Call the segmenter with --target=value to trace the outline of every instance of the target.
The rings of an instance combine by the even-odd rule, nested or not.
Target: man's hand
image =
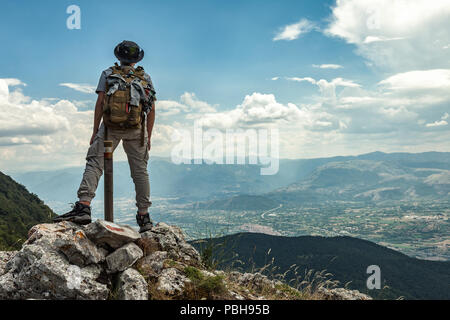
[[[151,137],[148,137],[147,146],[148,151],[152,150],[151,149]]]

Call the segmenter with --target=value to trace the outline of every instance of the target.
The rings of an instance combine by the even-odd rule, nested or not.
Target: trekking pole
[[[113,201],[113,141],[108,140],[108,131],[105,126],[104,154],[104,213],[106,221],[113,222],[114,218]]]

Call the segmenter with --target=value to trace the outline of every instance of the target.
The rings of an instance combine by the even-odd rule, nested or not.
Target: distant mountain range
[[[191,206],[199,209],[243,210],[268,210],[281,204],[286,207],[292,206],[322,204],[331,201],[349,201],[379,203],[387,201],[399,201],[450,200],[450,153],[400,154],[390,154],[374,153],[351,159],[339,159],[339,161],[330,161],[313,168],[309,166],[311,170],[305,177],[294,183],[255,197],[241,195],[219,200],[213,200],[203,203],[197,203]],[[318,164],[320,160],[312,160],[314,164]]]
[[[193,245],[201,251],[207,248],[213,252],[213,256],[220,262],[219,267],[223,268],[240,266],[244,271],[253,271],[269,263],[273,257],[274,261],[267,270],[277,267],[275,274],[281,274],[294,265],[298,268],[299,274],[304,281],[305,270],[321,271],[325,269],[332,274],[331,278],[339,281],[341,286],[348,284],[349,289],[356,289],[375,298],[386,299],[395,299],[402,297],[409,299],[450,299],[450,262],[442,262],[421,260],[407,256],[398,252],[365,240],[349,237],[314,237],[310,236],[288,237],[249,233],[241,233],[218,238],[193,241]],[[371,275],[366,273],[367,267],[373,265],[380,266],[382,290],[368,290],[366,284],[367,278]],[[293,272],[288,272],[285,280],[292,280],[296,278]]]
[[[49,222],[54,214],[52,210],[41,201],[36,195],[29,193],[24,186],[17,183],[10,177],[0,172],[0,250],[7,250],[18,249],[27,237],[28,230],[37,223]]]
[[[280,202],[292,204],[330,200],[379,201],[391,199],[448,199],[450,190],[450,153],[431,152],[418,154],[402,153],[387,154],[378,152],[357,156],[291,160],[280,160],[280,170],[275,176],[261,176],[259,165],[210,165],[206,164],[196,165],[175,165],[169,159],[152,157],[149,168],[153,197],[169,197],[178,198],[179,203],[228,199],[214,204],[200,204],[199,207],[230,208],[246,208],[269,209],[273,202]],[[52,171],[31,172],[12,174],[14,178],[46,201],[54,201],[73,202],[84,170],[82,166]],[[124,162],[115,162],[114,167],[115,196],[134,198],[134,186],[130,177],[128,163]],[[101,181],[99,186],[98,199],[103,199],[103,186]],[[242,195],[263,196],[268,199],[256,198],[243,198]],[[239,197],[230,201],[235,196]]]

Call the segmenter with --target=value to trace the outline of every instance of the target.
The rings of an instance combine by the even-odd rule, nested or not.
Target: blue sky
[[[18,78],[28,84],[23,92],[36,98],[52,97],[84,100],[87,96],[57,85],[63,82],[96,84],[100,72],[115,62],[112,52],[115,45],[123,39],[131,39],[139,43],[147,52],[142,64],[151,74],[161,99],[175,99],[185,91],[194,92],[204,100],[230,108],[235,107],[248,92],[271,92],[280,96],[280,101],[291,102],[301,102],[302,95],[313,92],[314,87],[279,84],[268,80],[279,74],[290,76],[306,75],[327,78],[335,76],[336,72],[314,68],[312,64],[334,63],[348,66],[338,74],[350,78],[358,75],[360,82],[371,83],[373,74],[365,65],[363,59],[353,53],[354,48],[339,39],[330,39],[318,32],[311,32],[295,42],[276,42],[272,40],[277,30],[284,25],[297,22],[301,17],[324,24],[324,18],[330,14],[333,1],[237,1],[195,0],[191,1],[131,1],[126,6],[123,1],[78,1],[82,15],[82,30],[68,30],[65,23],[68,16],[65,11],[72,1],[11,1],[6,3],[0,15],[3,24],[14,28],[2,28],[0,35],[5,43],[10,43],[9,50],[0,52],[2,78]]]
[[[307,158],[357,154],[376,151],[395,152],[450,151],[450,58],[450,3],[446,0],[434,0],[432,7],[427,0],[323,0],[319,1],[217,0],[113,1],[23,1],[3,1],[0,16],[0,38],[3,42],[0,55],[0,170],[30,170],[82,165],[92,130],[93,109],[96,96],[93,92],[101,72],[115,62],[113,47],[124,39],[136,41],[146,52],[142,65],[152,77],[158,95],[157,114],[152,154],[169,156],[174,145],[171,138],[177,129],[191,127],[196,121],[209,128],[220,129],[276,128],[280,130],[280,158]],[[68,30],[66,8],[73,3],[81,8],[81,30]],[[116,158],[125,159],[119,150]]]

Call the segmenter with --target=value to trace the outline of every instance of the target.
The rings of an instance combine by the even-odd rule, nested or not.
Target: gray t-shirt
[[[100,92],[105,92],[106,90],[106,81],[107,77],[111,75],[113,71],[111,67],[103,71],[100,77],[96,91],[97,95]],[[149,75],[146,73],[144,73],[144,77],[145,79],[148,83],[149,89],[155,91],[154,88],[150,75]],[[156,98],[155,96],[155,100],[156,102]]]

